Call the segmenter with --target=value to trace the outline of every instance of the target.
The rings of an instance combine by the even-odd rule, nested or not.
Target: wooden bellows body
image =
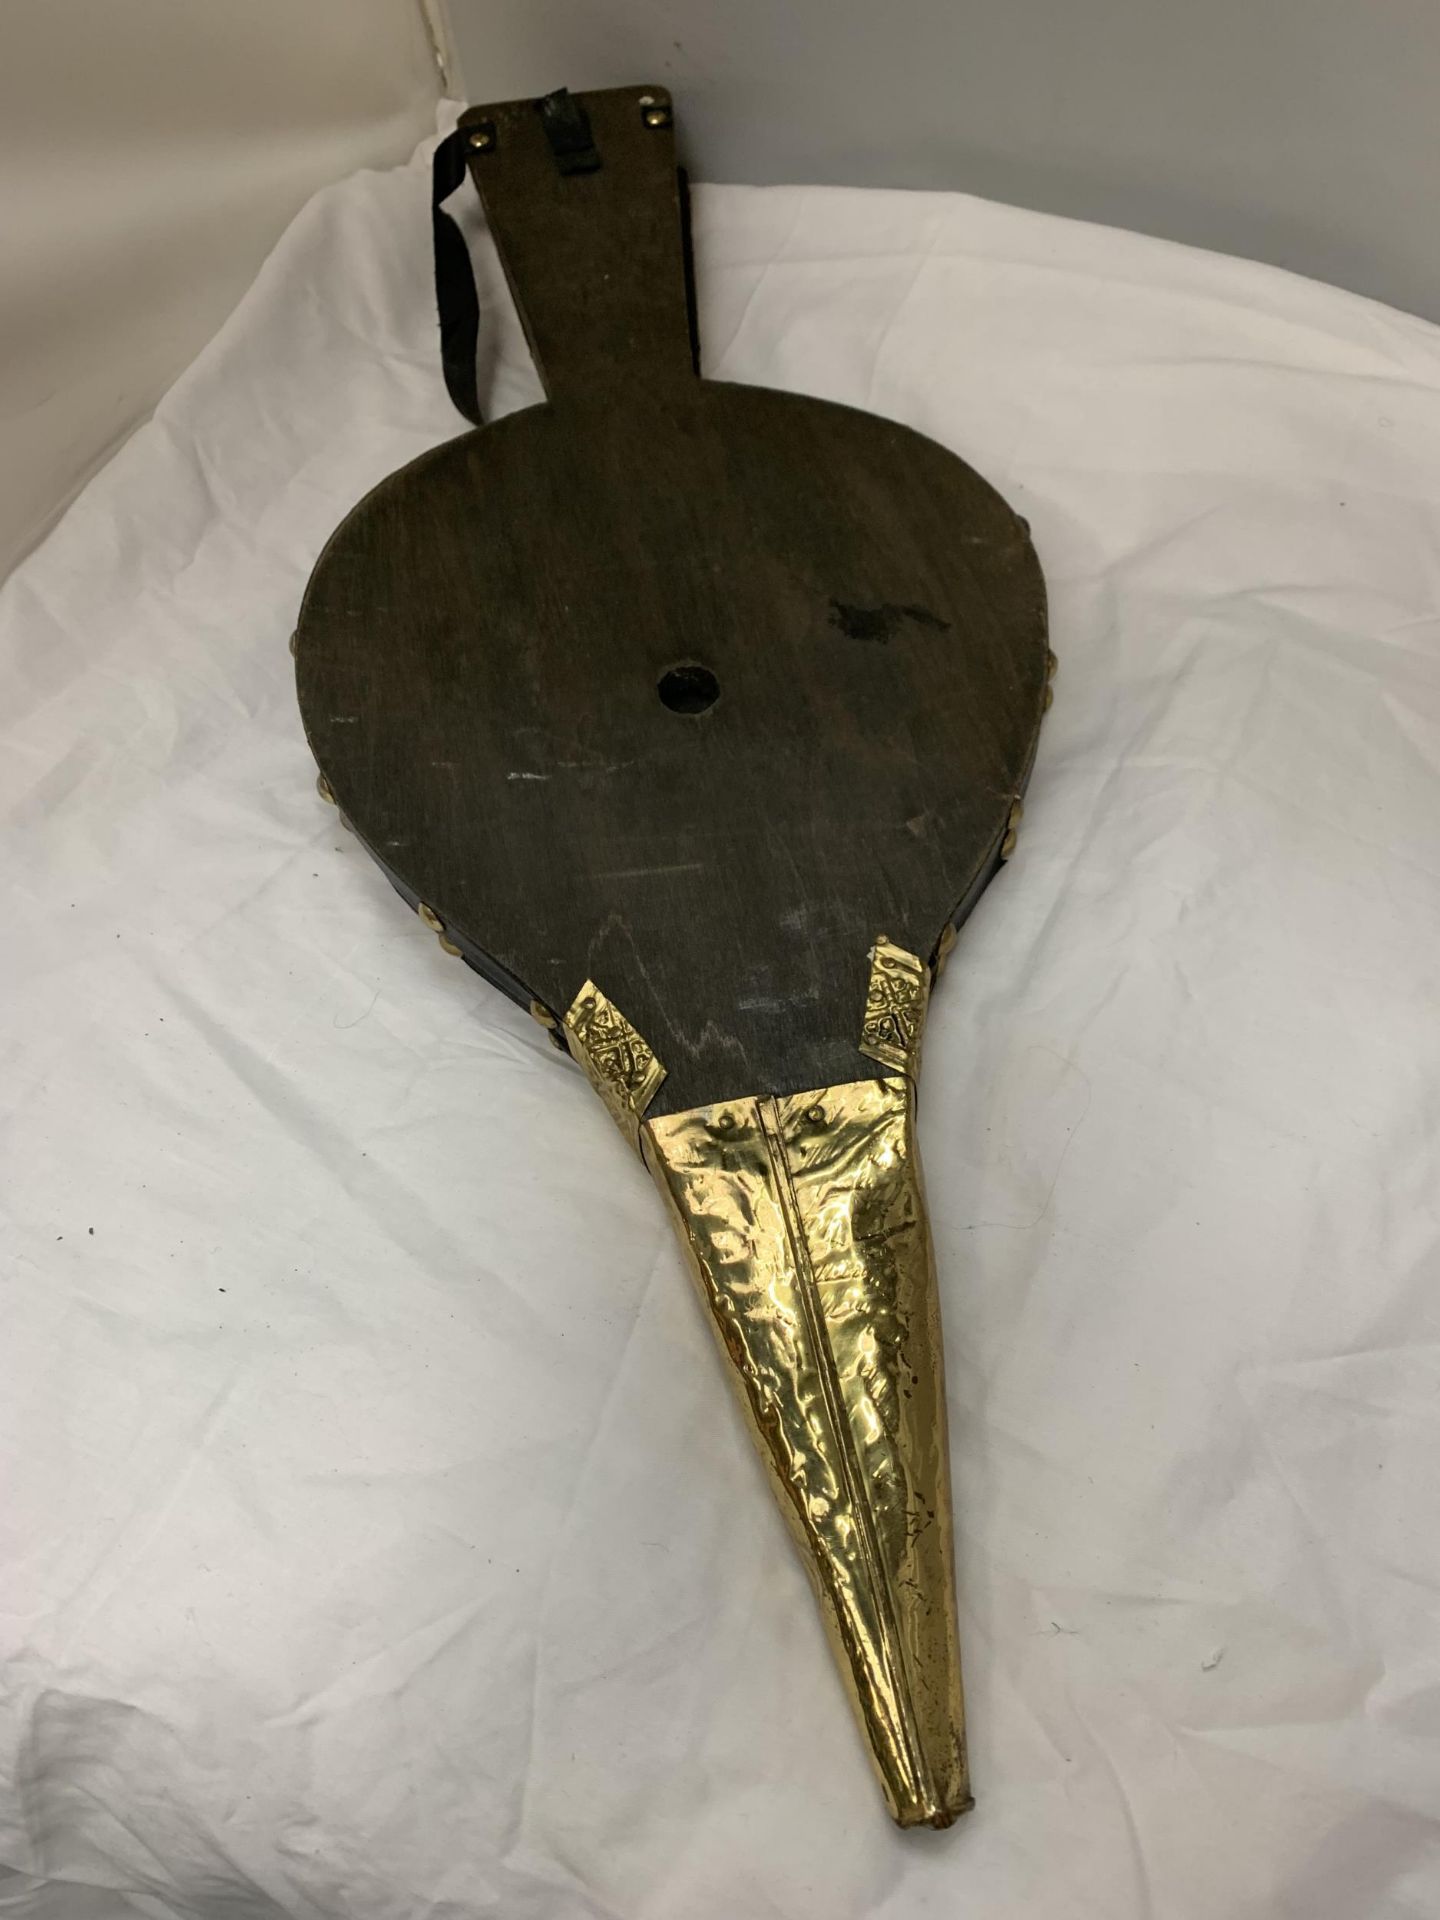
[[[545,383],[547,402],[443,445],[380,485],[339,528],[314,571],[297,631],[298,688],[307,731],[327,785],[373,856],[467,960],[561,1036],[653,1172],[677,1225],[771,1477],[801,1546],[895,1817],[944,1825],[969,1801],[956,1644],[937,1298],[913,1137],[913,1089],[927,993],[950,939],[1007,850],[1048,694],[1044,586],[1025,525],[963,461],[906,428],[837,405],[699,377],[668,96],[658,88],[472,109],[458,130]]]

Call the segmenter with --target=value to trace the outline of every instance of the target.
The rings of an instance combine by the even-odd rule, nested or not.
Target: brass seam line
[[[857,1526],[872,1585],[882,1612],[886,1666],[897,1708],[897,1722],[909,1769],[918,1790],[938,1805],[939,1789],[915,1735],[909,1677],[898,1627],[898,1612],[889,1576],[874,1533],[872,1517],[839,1382],[784,1140],[775,1095],[758,1097],[755,1108],[776,1172],[776,1187],[794,1260],[797,1294],[815,1357],[816,1368],[843,1475],[846,1491]]]

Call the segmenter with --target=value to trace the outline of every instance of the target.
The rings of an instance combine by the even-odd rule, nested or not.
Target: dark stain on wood
[[[875,607],[854,606],[832,601],[830,618],[833,625],[849,638],[870,642],[889,643],[905,619],[941,631],[948,630],[949,623],[922,606],[898,606],[887,604]]]

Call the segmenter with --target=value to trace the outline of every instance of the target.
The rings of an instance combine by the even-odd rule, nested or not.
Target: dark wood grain
[[[565,174],[553,163],[535,100],[469,110],[460,120],[460,132],[483,126],[487,146],[470,150],[470,168],[548,395],[575,386],[593,389],[633,375],[652,388],[662,381],[695,377],[669,95],[660,89],[617,89],[581,97],[602,164],[595,171]],[[664,125],[648,125],[646,114],[663,116]]]
[[[578,184],[546,171],[541,150],[496,195],[497,225],[550,389],[549,401],[438,448],[379,486],[345,521],[316,566],[298,625],[297,679],[308,736],[342,810],[409,899],[430,904],[471,961],[514,996],[562,1012],[590,976],[649,1039],[670,1073],[654,1112],[760,1091],[793,1092],[875,1074],[856,1048],[870,943],[880,933],[925,956],[985,883],[1032,760],[1045,698],[1047,648],[1043,579],[1023,521],[959,458],[902,426],[811,398],[698,379],[691,364],[671,158],[642,143],[628,175],[629,139],[641,131],[636,89],[588,98],[606,168],[585,177],[588,238],[547,204]],[[719,696],[704,712],[674,712],[661,698],[666,672],[691,665],[712,674]],[[537,224],[568,236],[553,263],[535,238]],[[514,110],[486,108],[502,142]]]

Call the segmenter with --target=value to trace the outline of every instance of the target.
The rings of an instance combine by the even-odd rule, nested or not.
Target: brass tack
[[[668,108],[656,106],[646,110],[644,114],[644,123],[649,127],[657,129],[667,127],[670,123],[671,116]]]
[[[423,902],[418,904],[416,910],[425,925],[438,934],[444,934],[444,924],[432,908]]]
[[[1047,650],[1047,678],[1053,678],[1058,668],[1058,658],[1053,650]]]
[[[1048,711],[1053,704],[1054,696],[1054,691],[1053,684],[1047,682],[1044,699],[1043,710]]]
[[[442,931],[437,937],[440,946],[447,955],[459,957],[461,953],[460,947],[451,941]]]
[[[478,151],[490,150],[495,145],[495,136],[491,130],[484,128],[476,128],[468,134],[468,143],[471,148]]]
[[[957,930],[953,922],[947,922],[938,942],[934,965],[934,972],[937,980],[942,973],[951,953],[957,942],[958,936]]]
[[[808,1109],[805,1116],[808,1122],[817,1127],[824,1125],[826,1118],[825,1108],[821,1105],[817,1104]]]
[[[292,658],[296,656],[297,651],[298,633],[298,629],[290,634],[288,645],[289,651]]]
[[[1017,798],[1012,804],[1007,821],[1007,830],[1001,845],[1001,858],[1008,859],[1015,849],[1018,836],[1018,830],[1023,814],[1023,802]]]
[[[551,1009],[537,999],[532,999],[528,1009],[530,1016],[544,1029],[552,1046],[562,1052],[568,1051],[561,1021]]]
[[[328,804],[337,805],[333,791],[326,777],[321,773],[317,778],[316,786],[320,798]]]

